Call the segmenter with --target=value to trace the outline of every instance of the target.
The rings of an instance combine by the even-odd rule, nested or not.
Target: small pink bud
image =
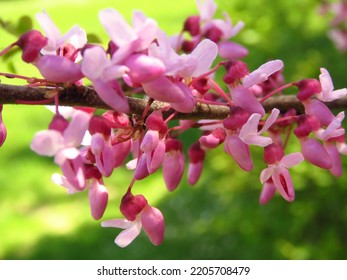
[[[294,131],[294,134],[299,138],[303,137],[307,137],[311,132],[316,131],[321,128],[319,127],[321,126],[319,121],[315,116],[311,115],[300,115],[297,122],[297,127]]]
[[[188,31],[191,36],[195,36],[199,35],[200,31],[200,17],[198,16],[189,16],[184,23],[183,31]]]
[[[321,93],[322,91],[321,85],[319,81],[315,79],[304,79],[294,84],[299,88],[299,92],[297,94],[297,98],[301,101],[307,100],[308,99],[312,96],[316,94]]]
[[[250,113],[238,106],[234,106],[230,108],[230,113],[228,117],[223,121],[223,126],[227,129],[232,130],[236,130],[241,128],[248,120],[251,115]]]
[[[120,209],[121,212],[127,220],[131,221],[135,220],[137,215],[142,212],[144,208],[148,205],[147,201],[143,195],[138,195],[134,196],[131,192],[128,191],[123,197],[121,202]]]
[[[106,111],[102,116],[107,120],[109,125],[113,128],[123,128],[129,126],[130,121],[129,120],[129,116],[123,113],[116,112],[112,111]]]
[[[188,182],[190,185],[194,185],[199,179],[200,178],[203,167],[203,163],[205,156],[205,151],[201,149],[200,144],[199,142],[195,142],[188,150],[188,155],[190,163],[189,162],[188,171]]]
[[[186,53],[190,53],[195,49],[198,44],[198,43],[194,41],[184,40],[181,47],[181,50]]]
[[[22,50],[23,51],[22,56],[23,61],[30,63],[34,62],[40,54],[41,49],[47,44],[48,40],[47,38],[42,35],[39,31],[35,30],[31,30],[21,35],[19,39],[16,43]]]
[[[264,160],[268,165],[273,164],[280,161],[283,158],[284,154],[283,148],[279,145],[275,144],[270,144],[264,148]]]

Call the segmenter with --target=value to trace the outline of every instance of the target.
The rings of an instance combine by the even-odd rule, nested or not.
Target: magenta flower
[[[114,65],[111,62],[107,57],[106,52],[100,47],[93,47],[85,50],[84,52],[81,69],[84,75],[91,80],[93,84],[96,91],[102,100],[116,111],[125,113],[129,111],[129,106],[127,101],[121,88],[116,81],[116,79],[122,76],[128,68],[124,66]]]
[[[145,15],[138,11],[134,12],[133,17],[133,27],[130,26],[119,12],[113,9],[106,9],[99,12],[99,18],[101,22],[112,41],[118,48],[112,55],[112,63],[117,64],[121,63],[126,58],[133,53],[142,51],[148,48],[148,46],[152,43],[156,36],[158,28],[155,20],[146,18]]]
[[[127,219],[115,219],[101,222],[101,227],[112,227],[124,229],[115,239],[115,243],[119,246],[123,248],[129,245],[140,233],[143,228],[150,240],[155,245],[159,245],[163,242],[165,228],[163,216],[159,209],[153,207],[148,204],[146,199],[141,195],[134,196],[130,193],[126,193],[122,200],[121,207],[121,211]]]
[[[89,198],[91,214],[94,219],[97,220],[101,219],[106,209],[108,202],[108,192],[105,186],[98,180],[94,178],[92,178],[90,185],[88,196]]]
[[[36,133],[31,144],[31,149],[40,155],[49,156],[55,156],[55,161],[61,168],[68,181],[78,189],[85,189],[84,165],[78,149],[83,139],[89,123],[90,115],[82,111],[74,111],[71,121],[66,127],[64,126],[62,131],[51,129],[40,131]]]
[[[180,141],[175,139],[171,139],[166,142],[166,149],[164,159],[162,164],[163,166],[163,175],[166,186],[169,191],[175,190],[179,184],[183,176],[185,159],[182,149],[182,145]]]
[[[46,12],[45,10],[41,13],[37,13],[36,18],[48,39],[47,45],[44,46],[43,50],[43,54],[51,54],[55,55],[57,50],[66,42],[72,45],[75,49],[79,49],[83,47],[87,42],[87,38],[86,33],[83,29],[76,25],[71,28],[66,34],[62,36],[60,31],[54,23]],[[80,55],[78,60],[82,59]]]
[[[345,134],[345,132],[344,128],[341,127],[341,124],[345,116],[344,112],[340,112],[331,122],[326,128],[327,129],[322,129],[322,128],[315,132],[316,137],[322,140],[322,141],[326,141],[332,138],[335,138],[341,136]]]
[[[262,134],[268,130],[273,124],[276,120],[280,113],[281,112],[277,109],[273,109],[271,113],[265,122],[261,130],[258,131],[259,122],[261,118],[261,115],[256,113],[252,114],[248,120],[242,127],[239,133],[239,136],[242,141],[246,144],[251,145],[255,145],[264,147],[271,144],[273,140],[269,137],[265,137],[260,135]]]
[[[322,93],[318,94],[317,98],[324,102],[328,102],[333,101],[337,99],[339,99],[347,95],[347,89],[345,88],[337,90],[334,90],[334,87],[329,72],[324,68],[320,68],[321,73],[319,77],[320,82],[322,89]]]
[[[262,65],[257,69],[244,78],[243,82],[243,86],[247,88],[251,87],[251,86],[259,84],[265,81],[273,74],[278,71],[282,69],[284,65],[282,61],[280,60],[272,60]]]
[[[268,163],[268,167],[262,171],[260,176],[260,180],[262,184],[269,184],[268,180],[271,179],[276,189],[281,195],[284,199],[290,202],[294,201],[295,195],[292,180],[288,170],[287,169],[296,165],[302,162],[304,158],[301,153],[293,153],[283,156],[283,153],[280,147],[278,152],[277,148],[280,146],[273,144],[265,148],[264,160]],[[272,192],[273,187],[270,185],[266,185],[263,196],[265,202],[268,198]]]

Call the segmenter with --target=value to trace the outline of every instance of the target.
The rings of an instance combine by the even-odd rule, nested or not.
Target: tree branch
[[[0,84],[0,104],[22,104],[28,102],[35,104],[41,102],[48,105],[54,105],[54,99],[45,98],[55,88],[41,88],[26,86],[19,86]],[[94,89],[83,86],[74,86],[72,87],[59,89],[59,105],[70,106],[76,106],[91,107],[101,109],[112,109],[102,101],[96,93]],[[209,105],[198,103],[192,113],[178,113],[174,119],[223,119],[227,117],[229,113],[229,109],[227,106]],[[286,111],[293,108],[299,113],[303,112],[303,107],[300,101],[293,95],[288,96],[280,96],[270,98],[262,104],[266,111],[271,111],[274,107],[282,111]],[[141,115],[147,105],[147,101],[139,98],[127,97],[129,103],[131,114]],[[329,108],[336,109],[347,108],[347,98],[343,98],[326,104]],[[162,102],[154,101],[150,107],[149,113],[165,107],[169,104]],[[172,108],[164,112],[164,117],[171,115],[174,111]]]

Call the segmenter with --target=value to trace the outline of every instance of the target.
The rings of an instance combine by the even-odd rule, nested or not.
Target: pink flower
[[[129,106],[127,101],[121,88],[116,81],[116,79],[122,76],[128,68],[124,66],[120,66],[112,64],[110,60],[108,60],[106,53],[101,47],[93,47],[85,50],[83,55],[83,59],[81,68],[82,72],[85,76],[91,80],[97,93],[104,102],[116,111],[121,112],[127,113],[129,110]]]
[[[55,156],[55,163],[61,166],[62,170],[68,181],[78,189],[85,189],[84,165],[78,149],[81,143],[89,123],[90,115],[82,111],[75,111],[72,116],[71,122],[66,127],[64,126],[62,131],[51,129],[40,131],[36,133],[31,144],[31,149],[40,155],[49,156]]]
[[[165,226],[164,223],[164,218],[159,209],[150,206],[142,195],[133,196],[131,193],[126,193],[122,200],[121,207],[121,212],[125,215],[127,219],[115,219],[101,222],[101,227],[112,227],[124,229],[115,239],[115,243],[122,248],[127,246],[140,234],[142,227],[150,240],[155,245],[159,245],[163,242]]]
[[[232,88],[230,89],[232,98],[233,103],[234,102],[235,106],[238,106],[242,108],[246,111],[252,114],[253,113],[257,113],[263,116],[265,115],[265,111],[263,107],[259,101],[249,89],[244,87],[238,86],[240,87]]]
[[[108,192],[105,186],[98,180],[94,178],[92,178],[88,194],[90,205],[91,214],[94,219],[97,220],[101,219],[106,209],[108,202]]]
[[[255,145],[264,147],[271,144],[273,140],[269,137],[265,137],[260,135],[262,134],[268,130],[276,120],[280,113],[281,112],[277,109],[273,109],[271,113],[267,119],[261,130],[258,131],[259,122],[261,118],[261,115],[256,113],[252,114],[248,120],[242,127],[239,133],[239,136],[242,141],[246,144],[251,145]]]
[[[252,72],[247,76],[245,78],[243,82],[243,86],[247,88],[248,88],[254,85],[259,84],[267,80],[269,76],[282,69],[284,64],[281,60],[274,60],[266,63],[260,66],[259,68]]]
[[[163,166],[163,175],[166,186],[169,191],[175,190],[179,184],[182,178],[184,170],[184,166],[185,158],[182,150],[182,146],[181,142],[175,139],[171,139],[166,142],[166,149],[164,159],[162,164]]]
[[[60,31],[54,23],[46,12],[45,10],[41,13],[36,14],[36,18],[39,23],[41,27],[45,32],[45,34],[48,39],[47,45],[44,46],[43,50],[43,54],[51,54],[55,55],[57,50],[66,42],[69,42],[75,49],[79,49],[83,47],[87,42],[87,38],[86,33],[83,29],[76,25],[71,28],[66,34],[62,36]],[[78,60],[82,59],[80,55]]]
[[[157,23],[152,19],[147,18],[140,12],[136,11],[133,15],[133,27],[129,26],[129,25],[118,11],[111,9],[106,9],[99,12],[99,18],[101,22],[112,41],[118,48],[112,55],[112,64],[118,64],[134,52],[139,52],[148,48],[148,47],[155,38],[158,30]]]
[[[294,201],[295,195],[292,180],[290,175],[287,169],[300,163],[304,160],[304,158],[301,153],[294,153],[283,156],[283,150],[277,145],[273,144],[265,147],[265,151],[264,160],[268,163],[268,167],[264,169],[261,173],[260,178],[261,183],[265,184],[270,179],[272,180],[274,186],[284,199],[290,202]],[[266,193],[262,195],[265,196],[263,201],[265,202],[272,192],[273,187],[270,185],[266,185],[267,190],[264,190]]]
[[[319,77],[320,82],[322,89],[322,93],[318,94],[317,98],[324,102],[328,102],[333,101],[337,99],[339,99],[347,95],[347,89],[345,88],[337,90],[334,90],[333,84],[329,73],[325,68],[320,68],[321,73]]]

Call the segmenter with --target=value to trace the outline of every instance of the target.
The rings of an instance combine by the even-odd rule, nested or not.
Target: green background
[[[51,158],[39,157],[30,150],[29,145],[35,132],[46,128],[52,116],[48,110],[39,106],[27,107],[16,105],[9,105],[4,108],[3,118],[8,129],[8,137],[0,152],[0,259],[347,259],[347,196],[346,175],[336,179],[327,171],[312,166],[305,162],[291,170],[296,192],[296,200],[291,205],[277,195],[269,204],[262,206],[258,203],[261,186],[258,176],[265,165],[262,161],[262,148],[251,149],[256,168],[252,173],[242,172],[221,148],[208,152],[202,178],[196,186],[190,187],[186,182],[186,176],[177,190],[171,194],[166,191],[160,172],[135,184],[135,192],[144,194],[152,205],[161,209],[165,217],[166,234],[164,243],[158,247],[153,246],[143,232],[128,248],[120,249],[112,242],[120,230],[100,228],[100,221],[95,221],[90,217],[87,192],[68,196],[64,190],[50,182],[52,172],[59,172]],[[320,17],[317,8],[320,1],[304,0],[280,1],[276,2],[263,0],[241,1],[219,0],[218,16],[224,10],[229,12],[234,23],[242,19],[247,26],[234,39],[249,48],[251,54],[245,59],[251,71],[269,59],[282,59],[285,64],[284,74],[287,81],[318,77],[320,67],[328,68],[336,88],[346,87],[346,54],[339,53],[326,35],[330,17]],[[143,10],[147,16],[157,19],[160,27],[170,34],[178,33],[186,17],[197,13],[194,0],[158,1],[148,0],[114,1],[34,1],[0,1],[0,18],[15,25],[21,16],[26,15],[32,17],[35,28],[39,28],[33,16],[44,8],[64,34],[72,25],[78,24],[88,32],[97,34],[106,45],[107,37],[97,17],[98,10],[108,7],[116,8],[130,21],[133,9]],[[131,179],[131,172],[120,167],[106,182],[110,195],[110,202],[104,219],[120,217],[118,209],[119,201]],[[18,52],[11,61],[0,59],[0,72],[13,71],[30,76],[39,76],[33,67],[20,62]],[[0,50],[15,41],[15,37],[0,29]],[[199,131],[183,134],[186,148],[199,137]],[[299,147],[297,141],[292,138],[287,152],[297,151]],[[11,83],[16,81],[1,78],[1,83]],[[343,157],[345,171],[347,162]]]

